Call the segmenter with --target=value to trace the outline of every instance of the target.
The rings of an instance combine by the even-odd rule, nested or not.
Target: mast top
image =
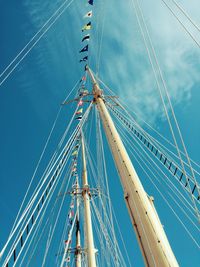
[[[100,97],[102,96],[102,90],[100,88],[98,83],[95,78],[93,73],[89,67],[87,64],[85,68],[89,75],[93,84],[93,88],[92,92],[94,97],[94,101],[95,100]]]

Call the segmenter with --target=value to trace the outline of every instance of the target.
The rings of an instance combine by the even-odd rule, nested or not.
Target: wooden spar
[[[86,67],[93,84],[93,89],[94,101],[99,111],[108,142],[117,168],[121,181],[123,187],[126,205],[135,231],[144,260],[146,266],[153,267],[157,266],[168,267],[175,267],[179,266],[171,248],[166,235],[151,200],[148,197],[133,166],[131,161],[119,135],[103,100],[102,92],[89,67]]]
[[[76,202],[77,208],[76,225],[76,243],[75,260],[75,266],[77,267],[81,267],[81,243],[80,232],[80,228],[79,211],[79,207],[80,203],[79,196],[79,187],[78,180],[77,178],[76,189]]]
[[[85,226],[86,238],[85,237],[86,243],[86,250],[88,263],[88,267],[96,267],[96,262],[95,255],[96,251],[94,247],[94,243],[92,225],[91,215],[90,204],[89,187],[88,183],[87,174],[86,160],[85,153],[85,147],[83,133],[82,134],[82,150],[83,170],[82,177],[83,187],[83,191],[84,209]]]

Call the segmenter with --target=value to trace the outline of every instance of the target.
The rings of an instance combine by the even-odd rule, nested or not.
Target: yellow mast
[[[161,223],[153,205],[152,201],[148,196],[143,187],[124,146],[103,100],[102,92],[89,67],[86,67],[93,84],[93,89],[94,101],[99,111],[108,142],[123,186],[125,202],[135,231],[144,260],[146,266],[155,267],[166,267],[168,266],[175,267],[179,266],[171,248]]]
[[[89,188],[87,176],[86,158],[85,155],[85,146],[83,134],[82,132],[82,150],[83,170],[82,177],[83,187],[83,191],[84,209],[85,226],[86,236],[86,251],[88,263],[88,267],[96,267],[96,262],[95,255],[96,251],[94,247],[94,243],[92,225],[91,216],[90,203]]]
[[[76,204],[77,208],[76,223],[76,243],[75,260],[75,266],[77,267],[81,267],[81,240],[80,231],[79,210],[80,201],[79,198],[79,192],[80,190],[78,180],[77,178],[76,185]]]

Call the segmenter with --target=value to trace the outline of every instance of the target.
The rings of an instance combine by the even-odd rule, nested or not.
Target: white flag
[[[84,18],[92,17],[92,10],[90,11],[89,12],[85,14]]]

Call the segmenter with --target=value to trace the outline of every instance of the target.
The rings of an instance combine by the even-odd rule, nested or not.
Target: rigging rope
[[[181,142],[182,145],[187,159],[190,166],[191,173],[195,183],[198,193],[199,197],[200,195],[200,191],[197,184],[196,180],[187,151],[182,135],[173,107],[171,101],[165,79],[164,78],[159,64],[155,50],[151,39],[147,25],[144,18],[142,10],[138,1],[139,0],[135,0],[137,4],[139,9],[139,13],[137,12],[137,8],[133,0],[132,0],[133,6],[134,4],[136,14],[138,22],[139,25],[141,30],[147,51],[149,51],[145,36],[145,32],[146,30],[146,34],[150,44],[150,48],[153,54],[153,58],[154,58],[157,69],[162,82],[163,86],[173,117]],[[170,128],[175,145],[177,149],[178,156],[179,156],[184,175],[186,177],[191,196],[196,212],[199,222],[200,220],[200,216],[199,211],[196,205],[189,182],[182,159],[178,144],[173,129],[169,116],[165,102],[163,98],[161,88],[158,86],[159,91],[166,115]],[[143,21],[145,31],[142,28],[142,24],[140,23],[139,14],[140,12],[142,23]],[[152,64],[152,61],[150,53],[148,52],[150,62],[151,62],[152,68],[154,68]],[[155,79],[157,76],[155,72],[155,74]]]
[[[62,168],[66,162],[66,158],[76,139],[79,133],[81,127],[84,123],[89,113],[92,104],[90,104],[81,121],[77,126],[74,132],[71,137],[68,141],[67,145],[64,148],[62,154],[63,152],[63,156],[53,174],[43,193],[38,202],[39,204],[41,201],[42,205],[46,202],[46,198],[49,192],[47,190],[51,191],[51,189],[53,186],[56,180],[55,179],[60,173],[62,169]],[[44,184],[48,177],[48,176],[60,157],[59,155],[59,157],[52,167],[45,179],[43,181],[33,198],[28,206],[29,208],[26,209],[12,233],[9,237],[3,249],[2,250],[2,255],[8,245],[10,241],[25,215],[26,215],[25,219],[21,227],[23,227],[23,225],[28,215],[28,209],[30,212],[30,208],[31,208],[39,193],[39,192]],[[33,226],[33,222],[32,219],[34,215],[36,221],[42,209],[38,209],[38,204],[34,209],[30,217],[24,228],[23,233],[27,228],[27,233],[26,237],[30,236],[29,235],[29,226],[30,220],[32,221],[32,225],[31,226]],[[5,261],[9,260],[12,255],[12,254],[14,250],[14,255],[15,253],[16,255],[14,247],[12,247]],[[37,217],[35,214],[36,209],[37,211]],[[17,239],[16,239],[13,244],[15,245]],[[31,227],[30,232],[32,231],[33,227],[32,227]],[[20,236],[21,234],[21,229],[20,231]],[[16,256],[15,259],[16,261]]]
[[[107,103],[108,108],[113,111],[118,118],[123,122],[124,126],[125,126],[131,131],[146,148],[160,161],[171,174],[176,177],[183,186],[187,189],[188,183],[188,181],[187,179],[185,183],[183,180],[184,175],[185,176],[181,169],[175,164],[173,163],[171,159],[169,159],[160,151],[145,138],[140,132],[136,130],[132,124],[125,119],[114,107]],[[195,183],[192,190],[192,194],[195,195],[196,199],[199,200],[200,198],[200,196],[195,194],[197,190],[196,189],[196,185]],[[191,180],[189,180],[189,181],[193,181]]]
[[[160,177],[165,183],[168,187],[181,202],[189,211],[192,215],[196,218],[190,209],[187,207],[185,202],[182,201],[184,200],[180,198],[168,183],[167,184],[165,180],[161,175],[161,174],[169,181],[170,181],[166,174],[161,170],[155,162],[153,162],[155,166],[159,169],[159,171],[151,164],[152,160],[147,153],[144,153],[144,154],[137,148],[135,143],[126,135],[120,130],[121,133],[124,138],[125,143],[127,143],[131,146],[129,146],[131,154],[135,156],[134,152],[135,153],[140,156],[140,160],[142,161],[143,165],[147,167],[149,171],[153,173],[152,170],[152,169],[157,173],[157,177],[154,173],[154,175],[156,179],[161,185],[165,190],[166,190],[162,183],[158,180],[158,177]],[[199,226],[196,225],[189,216],[185,214],[187,217],[198,230],[199,230]],[[184,196],[181,194],[173,184],[174,183],[170,183],[184,199],[185,200],[186,200]],[[184,214],[186,212],[180,206],[180,208]],[[193,209],[193,208],[188,202],[187,204]],[[170,196],[172,195],[167,191]],[[140,147],[142,146],[138,143],[140,146]],[[147,156],[145,159],[145,155]],[[148,166],[147,164],[146,162],[148,162]],[[133,150],[133,151],[131,150],[132,148]]]
[[[119,102],[119,99],[116,103],[126,112],[131,119],[133,119],[132,115],[131,117],[131,113],[132,113],[136,116],[152,130],[157,134],[165,141],[174,148],[176,148],[174,144],[173,144],[165,137],[160,133],[152,126],[147,122],[137,113],[128,107],[128,106],[124,101],[120,100]],[[115,95],[115,92],[109,87],[99,78],[95,76],[98,80],[111,94]],[[200,165],[194,161],[194,160],[190,158],[191,162],[199,168],[200,168]],[[181,154],[186,157],[183,151],[180,150]],[[123,104],[123,105],[121,104],[122,102]],[[126,106],[126,110],[125,108]]]
[[[1,81],[0,79],[0,86],[7,80],[12,73],[18,66],[29,53],[36,45],[40,40],[46,33],[55,23],[60,17],[67,9],[72,3],[75,0],[71,0],[66,7],[63,8],[63,9],[49,25],[39,37],[40,38],[36,39],[30,47],[25,53],[19,60],[18,62],[15,62],[19,57],[26,49],[32,42],[35,38],[48,23],[49,21],[46,22],[41,29],[29,42],[20,52],[6,68],[1,74],[1,77],[5,74],[8,69],[9,71],[6,75]],[[11,67],[13,63],[16,63],[13,65],[15,66]],[[60,8],[64,6],[62,4]],[[52,19],[54,16],[56,15],[52,15]],[[66,3],[68,0],[64,2]],[[57,14],[57,10],[55,13]],[[58,9],[59,11],[59,8]],[[50,19],[51,21],[51,18]]]
[[[182,27],[191,38],[197,45],[199,49],[200,48],[200,44],[199,42],[191,32],[191,30],[190,32],[187,28],[175,13],[171,7],[169,6],[165,0],[161,0],[168,9],[180,24]],[[193,25],[193,22],[192,23]],[[196,25],[195,26],[196,28]],[[198,29],[199,31],[199,28]]]
[[[200,28],[197,24],[189,15],[180,5],[180,4],[177,3],[177,1],[173,0],[172,1],[176,6],[186,17],[199,32],[200,32]]]
[[[62,169],[66,162],[66,158],[69,152],[70,148],[70,146],[66,152],[65,150],[65,152],[60,162],[60,163],[54,172],[49,182],[46,186],[36,205],[31,214],[22,231],[20,231],[20,236],[24,236],[26,230],[26,234],[25,238],[26,238],[17,257],[15,257],[14,263],[14,267],[17,262],[17,260],[21,253],[24,247],[24,246],[28,239],[34,227],[33,228],[34,225],[37,221],[42,210],[42,209],[46,202],[48,198],[47,198],[52,191],[52,189],[55,189],[54,186],[58,180],[59,175],[60,175],[63,170],[64,169]],[[20,239],[17,238],[14,242],[14,247],[9,251],[8,255],[3,264],[3,267],[6,266],[10,259],[13,253],[15,254],[16,247]],[[72,141],[71,146],[72,146],[75,139],[72,139]]]
[[[38,162],[35,169],[32,177],[27,190],[21,205],[18,213],[10,233],[9,235],[9,237],[12,232],[15,226],[17,220],[18,220],[20,212],[21,212],[23,205],[29,192],[31,186],[35,177],[37,171],[41,162],[47,147],[49,143],[49,141],[51,137],[55,127],[61,111],[62,110],[62,106],[61,106],[58,111],[56,117],[54,121],[48,137],[46,141],[45,145],[43,149]],[[65,99],[65,101],[67,100],[76,87],[79,81],[80,80],[78,80],[68,95]]]
[[[144,168],[141,163],[140,164],[137,158],[136,158],[134,154],[133,155],[135,159],[139,164],[140,166],[143,170],[151,182],[159,193],[163,199],[172,211],[178,220],[184,228],[197,247],[200,248],[200,246],[196,240],[190,232],[186,226],[180,218],[172,207],[169,203],[168,201],[153,181],[147,171],[144,170]],[[154,175],[154,178],[155,176],[151,170],[149,167],[149,171],[151,171],[152,175]]]

